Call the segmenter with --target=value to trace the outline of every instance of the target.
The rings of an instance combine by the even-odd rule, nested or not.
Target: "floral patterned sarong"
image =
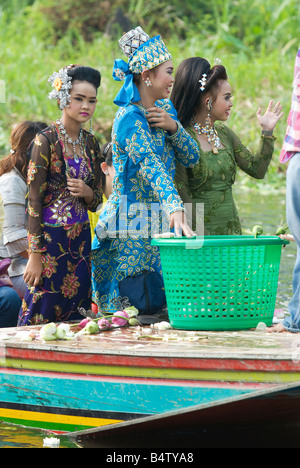
[[[71,225],[57,227],[49,226],[44,226],[44,235],[48,250],[42,255],[43,265],[43,282],[37,287],[30,288],[25,295],[22,306],[22,312],[19,316],[18,326],[41,323],[74,320],[82,318],[77,311],[78,307],[90,308],[91,300],[91,285],[90,254],[91,243],[89,221],[84,224],[78,223]]]
[[[77,320],[81,317],[77,309],[81,307],[87,309],[91,307],[91,270],[90,266],[91,238],[90,228],[87,209],[95,211],[102,200],[102,193],[99,173],[102,160],[98,143],[90,133],[83,131],[85,144],[84,153],[75,157],[64,152],[64,146],[59,137],[57,122],[36,137],[32,150],[28,173],[28,227],[29,252],[41,254],[43,267],[42,279],[38,287],[27,288],[19,315],[18,326],[58,321]],[[67,173],[70,177],[81,179],[94,190],[94,198],[92,204],[88,207],[83,199],[71,195],[67,185]]]

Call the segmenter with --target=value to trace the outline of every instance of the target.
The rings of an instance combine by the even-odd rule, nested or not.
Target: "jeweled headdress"
[[[69,106],[70,99],[70,95],[69,91],[72,87],[72,78],[68,75],[67,71],[69,67],[66,67],[59,70],[59,72],[55,72],[50,76],[48,80],[51,84],[54,89],[49,93],[49,99],[54,99],[59,100],[60,109],[62,109]]]
[[[150,38],[143,30],[139,25],[138,27],[124,34],[118,42],[123,52],[126,56],[130,58],[133,54],[139,47],[150,39]]]
[[[150,39],[140,26],[124,34],[119,41],[119,44],[124,53],[129,59],[127,64],[124,60],[117,59],[114,64],[113,75],[114,80],[121,81],[125,79],[125,83],[116,97],[114,103],[120,106],[125,106],[132,102],[138,102],[140,98],[138,90],[136,86],[133,82],[133,74],[137,74],[141,73],[145,70],[149,70],[167,61],[172,59],[172,57],[159,35]]]

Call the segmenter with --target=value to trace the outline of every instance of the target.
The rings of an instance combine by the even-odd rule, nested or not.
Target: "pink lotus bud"
[[[112,322],[116,325],[121,326],[127,325],[128,323],[129,316],[127,312],[123,311],[118,311],[116,312],[115,312],[112,318]],[[123,317],[125,318],[122,318]]]
[[[99,319],[98,323],[98,327],[101,329],[109,328],[111,327],[111,323],[105,318],[100,318],[102,319]]]
[[[87,324],[89,322],[92,320],[90,317],[86,317],[88,318],[85,318],[80,322],[78,326],[79,326],[80,329],[83,329]]]

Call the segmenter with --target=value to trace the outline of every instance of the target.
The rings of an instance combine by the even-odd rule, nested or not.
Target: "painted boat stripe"
[[[127,377],[137,377],[147,379],[158,379],[195,380],[226,381],[259,382],[290,382],[300,380],[300,372],[289,372],[233,371],[220,370],[216,371],[189,369],[175,369],[171,368],[167,369],[138,367],[118,366],[80,365],[82,364],[52,362],[40,361],[5,359],[5,366],[20,369],[26,369],[53,372],[67,375],[71,373]],[[4,367],[4,363],[0,361],[0,366]]]
[[[0,418],[19,420],[25,420],[54,423],[60,423],[64,425],[70,425],[91,426],[91,427],[117,423],[124,421],[119,419],[110,419],[98,418],[75,416],[63,414],[41,413],[43,412],[28,411],[0,408]]]
[[[62,377],[71,373],[77,374],[85,374],[126,377],[137,377],[145,379],[159,379],[163,380],[168,379],[181,381],[182,380],[200,380],[242,382],[272,382],[276,383],[281,382],[294,382],[300,379],[300,372],[287,372],[231,371],[222,370],[216,371],[189,369],[160,369],[139,367],[109,366],[70,364],[36,361],[23,361],[11,359],[6,359],[6,365],[13,368],[22,369],[26,369],[60,373]]]
[[[125,383],[138,385],[169,386],[191,387],[220,388],[226,388],[231,387],[247,389],[265,388],[273,385],[272,382],[268,383],[262,382],[250,382],[207,380],[191,380],[168,379],[140,378],[105,375],[82,375],[70,373],[62,373],[32,370],[24,370],[0,368],[0,374],[6,375],[33,376],[41,377],[43,378],[76,380],[98,382],[96,381],[116,383]]]
[[[208,356],[204,358],[188,358],[172,356],[163,357],[155,356],[143,356],[100,354],[88,353],[88,354],[57,351],[36,350],[19,348],[7,348],[5,353],[7,358],[40,361],[72,363],[106,365],[133,366],[168,368],[172,367],[179,368],[217,370],[221,369],[232,370],[275,371],[300,371],[300,361],[294,361],[290,359],[269,359],[260,357],[260,359],[249,358],[245,359],[224,358],[220,359],[214,358]]]

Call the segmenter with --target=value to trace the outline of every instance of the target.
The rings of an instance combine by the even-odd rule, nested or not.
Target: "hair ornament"
[[[109,142],[103,151],[103,157],[106,157],[107,155],[107,154],[112,146],[112,142]]]
[[[69,106],[70,99],[70,95],[69,91],[72,87],[72,76],[71,78],[66,71],[74,66],[70,66],[65,68],[60,69],[59,72],[55,72],[50,76],[48,80],[51,84],[54,89],[49,93],[49,99],[54,99],[59,100],[59,106],[61,110]]]
[[[200,90],[203,91],[204,91],[206,83],[207,74],[204,73],[199,81],[199,82],[201,85]]]
[[[222,64],[222,60],[219,58],[214,58],[214,65],[221,65]]]
[[[14,154],[15,152],[15,150],[11,149],[10,150],[10,154]]]

